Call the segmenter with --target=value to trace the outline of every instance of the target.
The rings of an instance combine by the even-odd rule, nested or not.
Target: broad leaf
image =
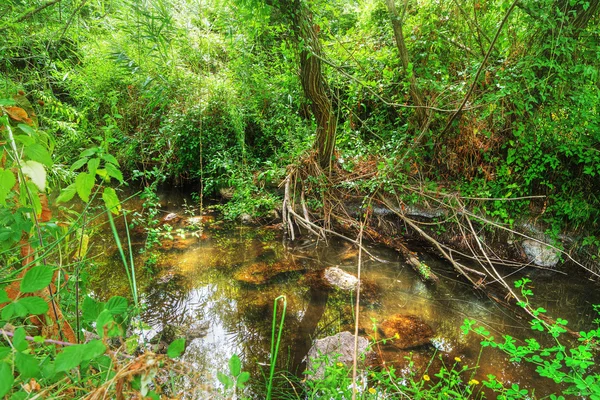
[[[127,305],[127,300],[123,297],[119,296],[115,296],[110,298],[106,304],[105,309],[109,311],[113,315],[123,315],[126,313],[128,304]]]
[[[245,383],[249,380],[250,376],[250,373],[248,372],[241,372],[239,376],[237,378],[236,385],[239,389],[243,389],[245,387]]]
[[[106,172],[107,170],[108,175],[116,179],[120,182],[122,183],[123,181],[123,176],[121,172],[118,167],[114,166],[116,165],[110,163],[106,163],[105,166]]]
[[[42,289],[49,285],[53,277],[54,269],[44,265],[39,265],[33,267],[29,269],[23,278],[21,282],[20,289],[22,293],[31,293]]]
[[[5,205],[7,196],[15,185],[16,181],[15,175],[11,171],[0,168],[0,205]]]
[[[15,356],[15,364],[17,368],[21,375],[21,378],[25,381],[31,378],[34,378],[38,376],[40,372],[40,370],[37,359],[31,355],[19,352]]]
[[[29,345],[26,339],[26,333],[24,327],[20,327],[15,330],[15,331],[13,335],[13,346],[17,351],[21,352],[26,350],[29,346]]]
[[[70,370],[78,366],[83,360],[84,345],[75,345],[71,346],[63,347],[63,351],[57,354],[55,361],[55,369],[57,372]]]
[[[82,316],[83,320],[89,323],[96,321],[99,315],[104,309],[104,303],[95,300],[88,296],[86,296],[83,301],[82,308]]]
[[[99,336],[102,338],[105,336],[105,327],[106,329],[108,337],[117,336],[119,332],[115,332],[115,327],[116,325],[118,330],[118,325],[114,320],[113,316],[109,310],[105,310],[101,312],[96,320],[96,330]]]
[[[38,143],[33,144],[25,147],[23,150],[26,156],[31,160],[36,161],[47,166],[47,167],[51,167],[53,163],[52,158],[50,154],[45,147]]]
[[[79,196],[84,202],[88,202],[90,195],[95,183],[95,178],[94,176],[84,172],[78,174],[75,184],[77,192]]]
[[[87,157],[83,157],[75,162],[70,168],[71,171],[73,171],[77,170],[83,166],[88,162],[88,158]]]
[[[94,176],[96,175],[96,171],[98,168],[100,163],[100,159],[98,158],[93,158],[89,160],[87,164],[88,170],[90,175]]]
[[[29,315],[39,315],[47,313],[49,308],[47,302],[43,299],[34,295],[33,297],[29,297],[21,298],[18,302],[18,304],[26,308]]]
[[[98,357],[106,352],[106,347],[101,340],[94,340],[84,345],[84,350],[82,353],[82,360],[88,361],[94,359]]]
[[[76,184],[74,183],[61,190],[60,196],[57,197],[56,202],[57,203],[67,202],[71,200],[75,195],[77,193],[76,188]]]
[[[45,192],[46,182],[46,171],[43,164],[37,161],[32,160],[28,160],[21,163],[21,169],[24,175],[28,176],[35,185],[41,192]]]
[[[183,338],[179,338],[175,340],[168,346],[167,353],[167,354],[170,358],[174,358],[178,357],[182,355],[185,349],[185,339]]]
[[[99,149],[96,147],[92,148],[90,148],[83,151],[80,155],[80,157],[90,157],[97,153]]]
[[[28,125],[24,124],[18,124],[18,128],[25,133],[30,136],[37,136],[37,133],[35,129]]]
[[[119,166],[119,164],[116,158],[110,154],[103,153],[99,156],[108,163],[111,163],[117,166]]]
[[[3,289],[0,289],[0,304],[5,303],[11,301],[11,300],[8,296],[7,292]]]
[[[114,214],[118,214],[121,210],[121,204],[119,199],[114,189],[112,188],[105,188],[102,195],[103,199],[108,210],[109,210]]]
[[[230,359],[229,362],[229,370],[231,375],[235,377],[236,377],[240,374],[241,370],[241,362],[239,358],[235,353]]]
[[[222,373],[223,372],[218,371],[217,373],[217,377],[220,382],[225,386],[225,389],[229,389],[233,387],[234,382],[233,381],[229,376]]]
[[[14,382],[13,373],[11,368],[9,364],[5,362],[0,362],[0,399],[4,396],[10,391],[12,387]]]

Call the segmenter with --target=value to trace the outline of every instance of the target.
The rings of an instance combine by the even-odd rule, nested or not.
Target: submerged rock
[[[406,349],[421,346],[429,343],[434,334],[433,329],[425,322],[417,316],[397,314],[385,320],[379,325],[379,329],[384,338],[388,339],[392,337],[391,345],[401,349]]]
[[[285,273],[301,271],[305,268],[302,265],[292,260],[290,261],[282,261],[270,264],[265,262],[259,262],[241,267],[234,275],[234,279],[244,283],[256,285],[261,285],[266,283],[277,276]]]
[[[214,222],[214,216],[210,215],[203,215],[199,216],[193,216],[188,218],[184,220],[183,224],[187,227],[198,227],[206,224],[210,224]]]
[[[555,249],[549,246],[534,240],[527,239],[522,242],[523,250],[527,257],[528,261],[536,265],[544,267],[553,267],[557,265],[560,259],[560,253]]]
[[[179,221],[180,221],[182,217],[179,215],[175,213],[170,213],[161,219],[161,225],[163,224],[167,224],[171,225],[175,224]]]
[[[337,267],[331,267],[326,269],[323,273],[323,277],[326,282],[330,285],[341,290],[350,291],[355,290],[358,283],[358,278],[352,274],[348,273]]]
[[[325,374],[325,367],[337,363],[342,363],[347,367],[351,367],[353,363],[354,345],[354,335],[348,331],[344,331],[335,335],[316,340],[307,355],[307,371],[313,371],[314,374],[309,375],[309,379],[323,379]],[[363,337],[358,337],[358,352],[359,360],[361,360],[360,355],[366,354],[365,359],[373,358],[374,352],[371,351],[367,352],[369,344],[369,340]],[[363,365],[359,366],[362,368],[366,365],[364,361],[358,361]]]

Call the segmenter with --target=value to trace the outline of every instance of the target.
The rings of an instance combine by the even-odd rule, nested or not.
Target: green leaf
[[[44,166],[40,162],[32,160],[28,160],[21,163],[21,170],[24,175],[28,176],[35,185],[41,192],[45,192],[46,182],[46,172]]]
[[[29,146],[35,143],[36,143],[36,141],[33,137],[26,135],[16,135],[15,137],[15,141],[24,145],[25,146]]]
[[[90,174],[90,175],[94,176],[96,175],[96,171],[98,168],[100,163],[100,159],[98,158],[91,158],[87,164],[88,170]]]
[[[217,377],[220,382],[224,385],[226,390],[232,388],[234,383],[233,380],[227,375],[226,375],[219,371],[218,373],[217,371]]]
[[[23,293],[31,293],[42,289],[49,285],[53,277],[54,269],[44,265],[39,265],[33,267],[29,269],[23,278],[20,285],[20,291]]]
[[[238,375],[236,385],[239,389],[243,389],[245,387],[245,383],[250,379],[250,373],[248,372],[241,372],[239,376]]]
[[[96,330],[99,336],[102,338],[104,337],[104,328],[106,325],[115,323],[114,319],[112,315],[109,310],[103,310],[98,316],[96,320]]]
[[[24,124],[18,124],[17,127],[23,132],[30,136],[37,136],[37,133],[35,129],[28,125]]]
[[[12,348],[7,346],[0,346],[0,360],[3,360],[8,354],[12,353]]]
[[[235,377],[236,377],[240,374],[241,370],[241,362],[237,354],[234,354],[229,360],[229,370],[231,375]]]
[[[112,337],[121,336],[125,333],[123,327],[114,320],[113,316],[109,310],[105,310],[101,312],[96,321],[96,330],[100,337],[104,337],[106,332],[106,337]]]
[[[122,183],[123,181],[123,176],[121,172],[118,167],[113,164],[109,163],[106,163],[105,166],[106,172],[107,170],[108,175],[116,179],[120,182]]]
[[[8,296],[7,292],[3,289],[0,289],[0,304],[8,302],[12,301],[11,300]]]
[[[0,205],[5,205],[7,196],[15,185],[16,183],[16,179],[12,171],[0,168]]]
[[[57,372],[66,371],[70,370],[76,367],[82,362],[83,358],[83,353],[84,349],[83,345],[75,345],[71,346],[63,347],[63,351],[57,354],[55,361],[55,369]]]
[[[26,339],[26,333],[24,327],[20,327],[15,330],[15,331],[13,335],[13,345],[16,350],[20,352],[25,351],[28,347],[29,345]]]
[[[70,168],[71,171],[74,171],[79,169],[85,165],[88,161],[88,158],[86,157],[82,157],[84,158],[81,158],[74,163],[73,164]]]
[[[92,148],[90,148],[83,151],[80,155],[81,158],[85,157],[89,157],[98,153],[99,149],[96,147]]]
[[[40,370],[37,359],[31,355],[19,352],[15,356],[15,364],[20,373],[23,380],[25,380],[39,376]]]
[[[12,370],[9,364],[5,362],[0,362],[0,398],[6,395],[11,389],[14,381],[13,374]]]
[[[75,184],[77,192],[79,196],[86,204],[89,200],[90,195],[95,183],[95,178],[94,176],[84,172],[78,174]]]
[[[127,301],[124,297],[119,296],[115,296],[108,300],[104,308],[109,311],[113,315],[125,315],[128,306]]]
[[[0,318],[4,321],[9,321],[15,314],[15,307],[14,303],[10,303],[5,305],[2,309],[0,313]]]
[[[1,100],[0,98],[0,106],[12,106],[16,104],[15,100],[11,99],[2,98]],[[0,397],[2,396],[1,394]]]
[[[109,210],[114,214],[118,214],[121,210],[121,204],[119,199],[114,189],[112,188],[105,188],[102,195],[103,199],[108,210]]]
[[[171,358],[176,358],[182,355],[185,349],[185,339],[183,338],[179,338],[175,340],[168,346],[167,353],[167,355]]]
[[[88,296],[86,296],[83,301],[82,308],[82,317],[84,321],[89,323],[96,321],[96,320],[105,307],[104,303],[95,300]]]
[[[76,184],[73,183],[62,190],[59,196],[57,197],[56,202],[57,203],[67,202],[71,200],[75,195],[77,193],[76,188]]]
[[[102,355],[106,352],[106,347],[101,340],[94,340],[89,342],[84,345],[84,349],[82,353],[82,359],[88,361],[96,358]]]
[[[40,297],[35,296],[22,298],[17,302],[27,309],[28,314],[33,315],[39,315],[44,314],[48,312],[49,307],[46,301]]]
[[[33,144],[25,147],[23,150],[26,156],[31,160],[36,161],[49,167],[51,167],[53,163],[52,158],[50,154],[45,147],[38,143]]]
[[[14,314],[19,317],[25,317],[28,315],[28,311],[26,307],[19,301],[13,303],[12,304],[14,308]]]
[[[111,163],[117,166],[119,166],[119,163],[115,157],[110,154],[102,153],[100,156],[102,159],[108,163]]]

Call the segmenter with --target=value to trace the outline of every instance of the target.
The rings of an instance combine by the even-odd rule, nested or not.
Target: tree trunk
[[[304,17],[301,16],[300,27],[300,36],[304,42],[304,47],[300,53],[300,73],[303,90],[306,97],[311,103],[311,110],[315,118],[317,125],[316,136],[314,146],[317,152],[319,165],[323,168],[330,169],[335,147],[337,121],[332,109],[332,103],[327,91],[327,87],[321,72],[321,64],[322,48],[317,35],[318,27],[313,25],[310,16],[304,13]]]
[[[402,65],[405,71],[409,71],[409,59],[408,52],[402,30],[402,22],[397,12],[395,5],[394,0],[385,0],[390,14],[395,39]],[[414,71],[409,72],[410,91],[410,95],[415,106],[417,106],[416,113],[419,127],[423,127],[427,119],[427,115],[422,93],[418,88]]]
[[[316,137],[314,145],[320,166],[325,169],[330,169],[335,147],[337,120],[333,111],[332,102],[329,96],[327,86],[322,73],[322,47],[318,37],[320,26],[313,24],[311,12],[302,0],[280,0],[277,4],[281,12],[289,19],[290,27],[295,35],[300,59],[300,77],[304,95],[310,103],[311,110],[317,124]]]

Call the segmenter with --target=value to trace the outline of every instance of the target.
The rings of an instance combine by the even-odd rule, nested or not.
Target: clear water
[[[264,378],[268,373],[274,299],[281,295],[287,296],[287,307],[282,342],[277,365],[277,369],[302,378],[303,362],[312,340],[354,328],[354,296],[346,292],[324,290],[315,272],[330,266],[338,266],[352,274],[357,274],[357,250],[340,240],[320,242],[309,236],[304,236],[294,242],[285,241],[281,230],[229,225],[213,222],[204,225],[201,238],[192,238],[186,246],[159,251],[159,258],[153,273],[143,273],[143,256],[137,259],[143,300],[146,309],[141,318],[151,327],[145,332],[148,339],[167,326],[184,326],[179,332],[188,335],[189,340],[184,359],[189,365],[194,377],[182,383],[193,399],[218,387],[217,371],[226,372],[228,359],[234,354],[240,355],[243,370],[253,374],[248,394],[264,393]],[[490,373],[506,384],[517,383],[526,388],[536,387],[537,396],[556,392],[556,386],[538,377],[530,366],[510,363],[503,354],[488,348],[481,350],[479,337],[461,334],[460,326],[465,318],[476,320],[499,338],[506,334],[522,339],[532,336],[527,319],[491,300],[458,277],[449,266],[432,254],[420,253],[441,279],[437,284],[426,284],[390,249],[368,245],[369,251],[380,260],[364,258],[361,275],[368,284],[360,310],[359,325],[364,336],[371,334],[373,324],[395,314],[417,315],[436,331],[431,344],[406,351],[377,346],[378,354],[401,370],[407,367],[406,355],[412,357],[419,374],[434,374],[442,361],[451,367],[459,356],[462,365],[480,365],[474,377],[480,381]],[[530,269],[504,271],[514,279],[527,275],[534,281],[535,305],[546,307],[550,316],[568,319],[571,330],[587,329],[594,316],[592,305],[600,303],[597,291],[588,289],[593,285],[573,273],[565,275]],[[234,278],[242,268],[258,263],[271,264],[278,261],[299,265],[301,270],[278,275],[265,284],[255,285],[239,282]],[[102,297],[128,294],[127,280],[116,257],[107,260],[94,291]],[[283,388],[292,388],[286,380],[280,380]]]

